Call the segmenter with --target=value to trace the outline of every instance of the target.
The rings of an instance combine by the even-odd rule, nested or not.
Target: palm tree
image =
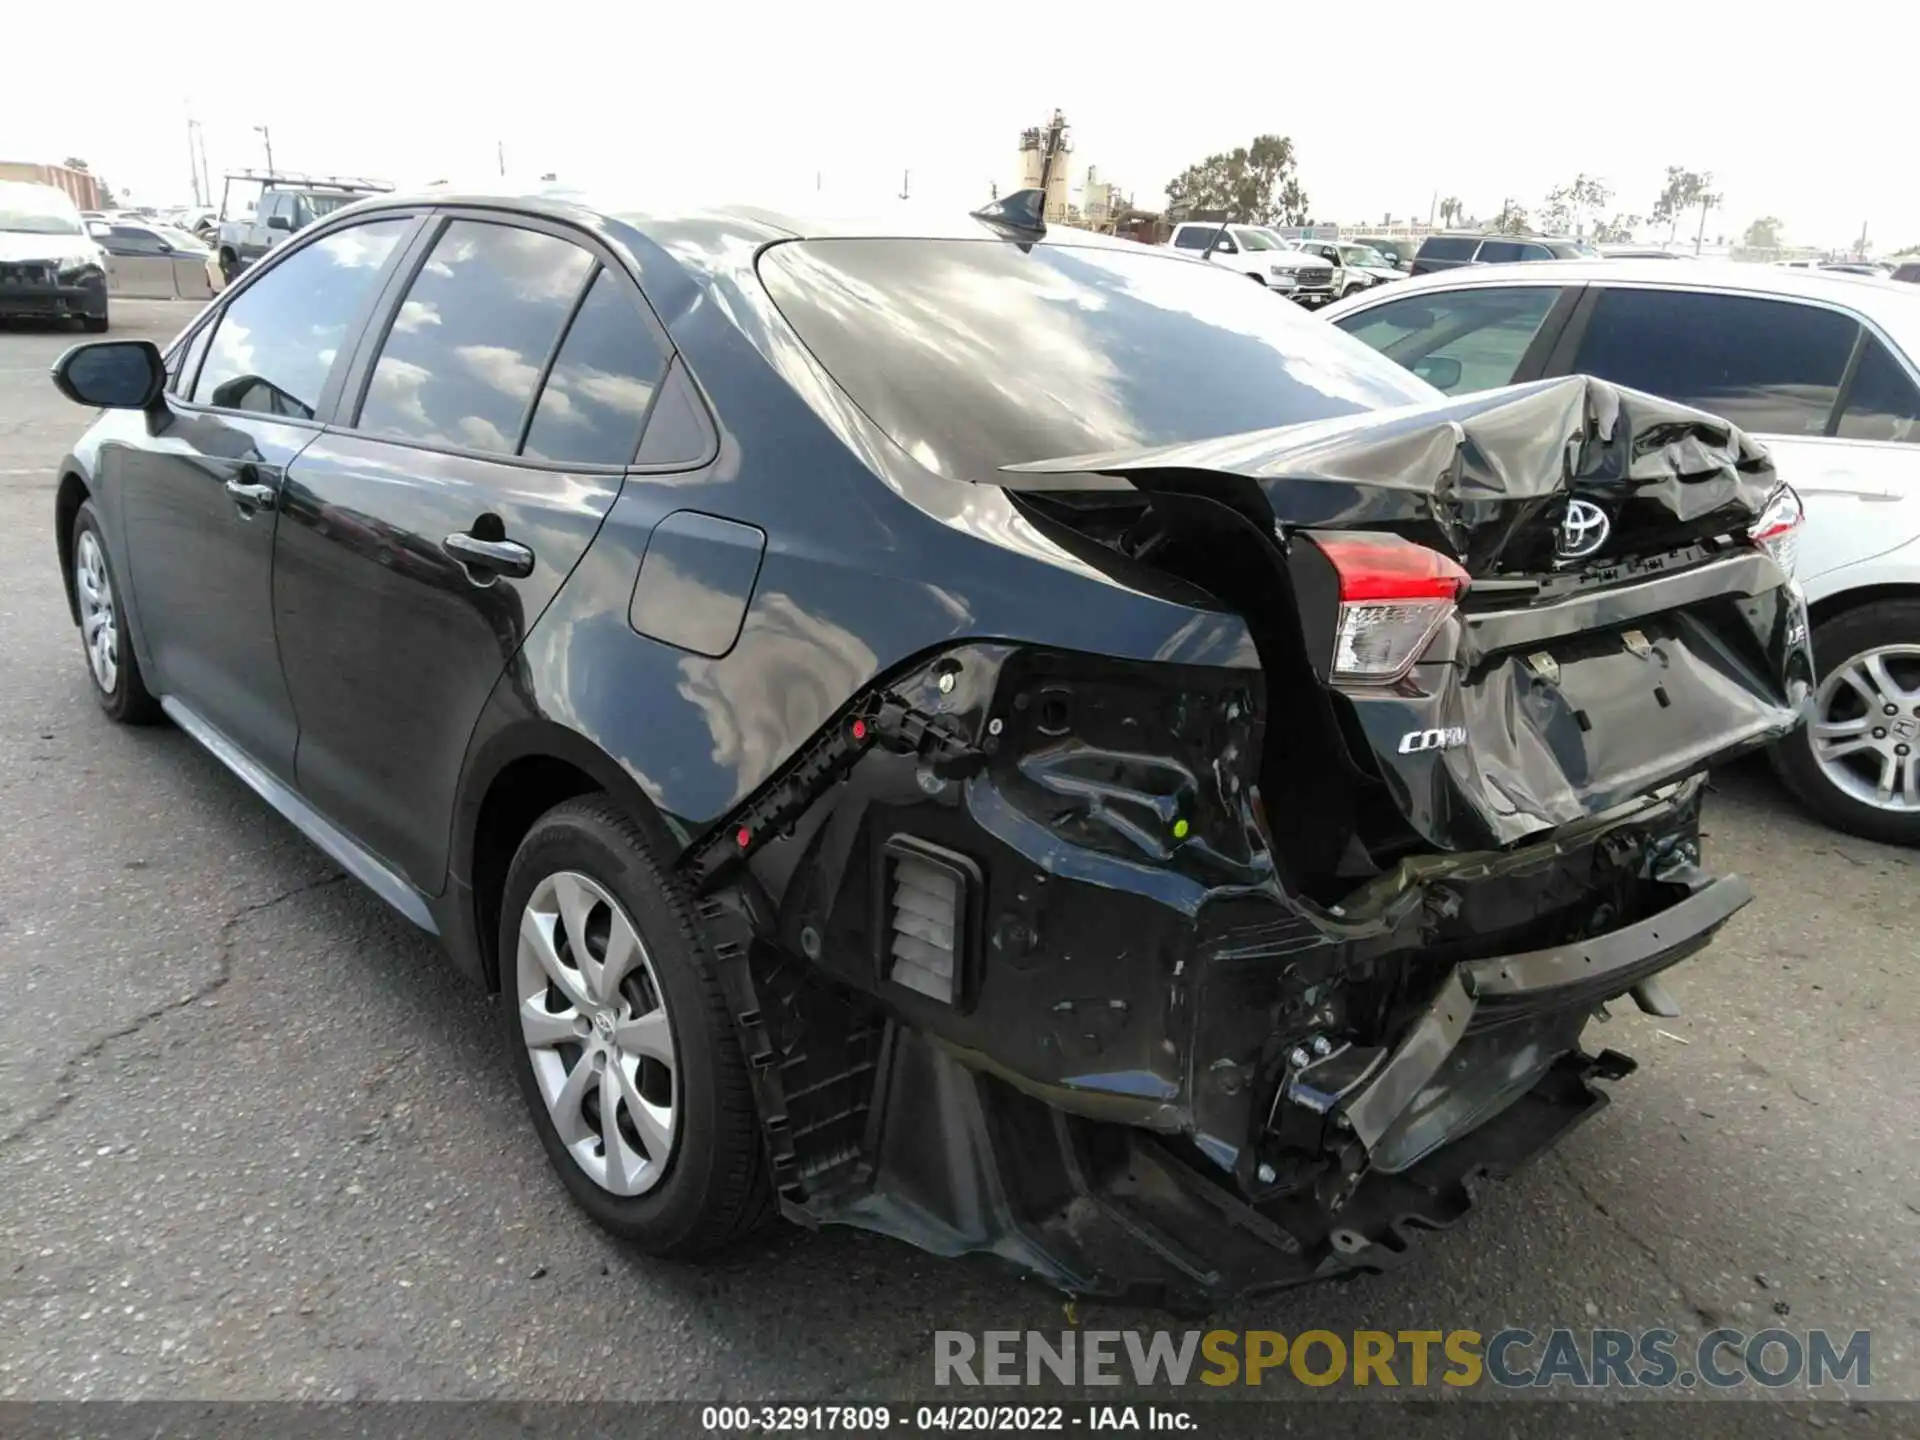
[[[1439,208],[1439,214],[1443,227],[1451,227],[1461,216],[1463,212],[1463,206],[1461,200],[1457,197],[1449,197],[1441,201]]]

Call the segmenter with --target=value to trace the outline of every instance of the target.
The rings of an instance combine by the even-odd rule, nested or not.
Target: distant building
[[[17,181],[47,185],[64,191],[80,210],[102,210],[99,181],[90,172],[60,165],[0,161],[0,180]]]
[[[1046,195],[1043,216],[1046,223],[1067,223],[1070,214],[1069,180],[1071,141],[1066,138],[1064,117],[1057,110],[1049,126],[1027,128],[1021,134],[1019,148],[1019,189],[1041,189],[1044,175]],[[1047,169],[1047,152],[1050,141],[1055,147],[1051,169]]]

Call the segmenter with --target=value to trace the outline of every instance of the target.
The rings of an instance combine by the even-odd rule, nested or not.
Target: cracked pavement
[[[0,1398],[926,1398],[935,1329],[1062,1329],[1060,1299],[985,1262],[948,1262],[857,1232],[784,1232],[703,1270],[642,1260],[601,1236],[568,1206],[523,1118],[488,1006],[431,949],[176,730],[117,730],[96,709],[59,589],[51,532],[54,463],[87,417],[53,394],[44,370],[72,336],[0,327],[0,650],[0,834],[0,1175]],[[1667,1325],[1693,1338],[1720,1324],[1873,1330],[1874,1394],[1920,1397],[1920,1143],[1920,985],[1915,985],[1920,857],[1821,830],[1754,765],[1724,778],[1709,812],[1709,863],[1752,876],[1760,896],[1709,951],[1672,972],[1680,1019],[1617,1013],[1588,1037],[1642,1061],[1606,1111],[1394,1275],[1289,1293],[1215,1317],[1218,1326],[1285,1330]],[[116,306],[116,333],[169,337],[186,312],[157,302]],[[1082,1326],[1188,1328],[1190,1321],[1083,1302]]]

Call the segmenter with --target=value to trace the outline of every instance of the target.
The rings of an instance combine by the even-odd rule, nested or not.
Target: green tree
[[[1308,198],[1298,182],[1296,153],[1289,137],[1268,134],[1256,137],[1250,145],[1211,155],[1177,175],[1166,188],[1170,210],[1184,213],[1221,212],[1231,221],[1255,224],[1305,224],[1308,216]]]
[[[1782,242],[1783,223],[1776,217],[1766,216],[1754,220],[1745,230],[1741,242],[1743,246],[1750,249],[1771,250],[1779,248]]]
[[[1642,217],[1636,214],[1617,213],[1609,220],[1595,222],[1593,238],[1598,243],[1621,243],[1633,241],[1635,232],[1642,223]]]
[[[1503,201],[1502,208],[1494,222],[1494,228],[1497,233],[1512,235],[1526,235],[1534,232],[1530,229],[1528,211],[1510,198]]]
[[[1703,233],[1706,215],[1721,202],[1722,197],[1711,190],[1712,172],[1694,172],[1678,166],[1669,166],[1666,181],[1652,212],[1653,221],[1667,223],[1669,227],[1668,242],[1672,243],[1681,219],[1697,208],[1700,212],[1700,225]]]

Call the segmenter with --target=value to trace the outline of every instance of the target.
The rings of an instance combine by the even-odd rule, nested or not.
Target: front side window
[[[312,419],[325,381],[396,244],[411,225],[411,217],[395,217],[340,229],[296,250],[235,296],[220,318],[194,390],[193,400],[206,406]]]
[[[1449,394],[1463,394],[1508,385],[1561,290],[1556,286],[1475,287],[1396,299],[1334,321],[1347,332]]]
[[[586,250],[557,236],[502,224],[457,219],[446,227],[414,279],[381,347],[356,424],[360,429],[413,440],[511,455],[515,452],[544,367],[595,263]]]
[[[157,235],[141,227],[115,225],[111,229],[109,243],[112,249],[122,253],[153,255],[163,253]]]
[[[537,404],[522,452],[529,457],[572,464],[625,465],[633,460],[653,397],[669,358],[654,325],[628,287],[603,269],[595,279],[566,333]]]
[[[1522,256],[1524,247],[1515,241],[1488,240],[1481,244],[1475,258],[1479,263],[1486,264],[1508,263],[1519,260]]]
[[[1838,435],[1847,439],[1920,443],[1920,391],[1900,363],[1881,341],[1870,335],[1839,422]]]
[[[1609,287],[1601,289],[1571,368],[1701,409],[1751,432],[1790,435],[1823,435],[1859,328],[1852,318],[1820,307],[1766,298],[1674,290]]]

